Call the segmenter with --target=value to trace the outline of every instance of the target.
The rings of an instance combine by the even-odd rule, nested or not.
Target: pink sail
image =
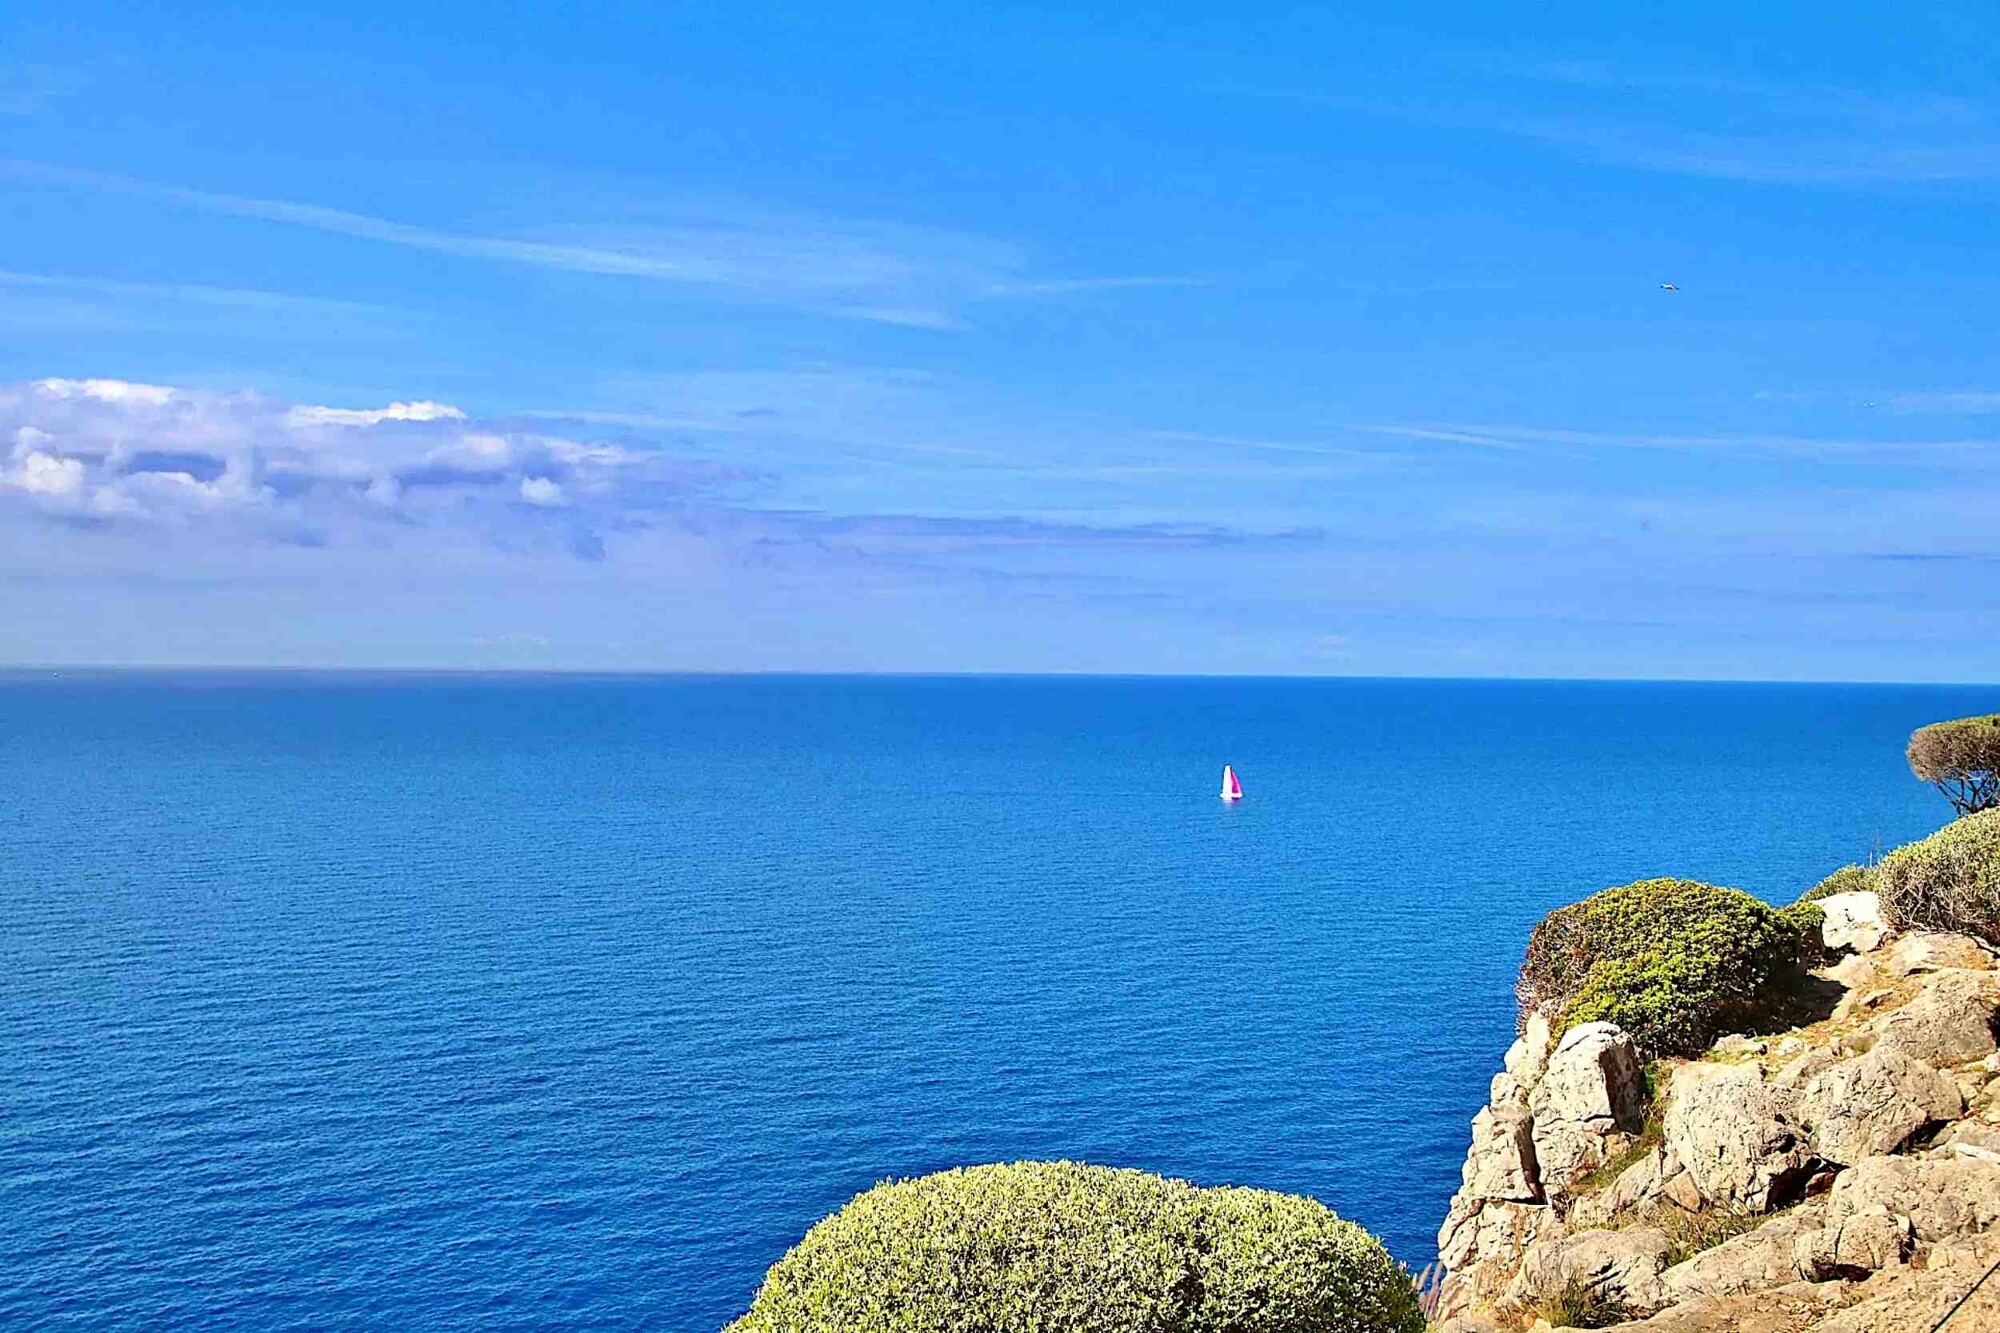
[[[1230,801],[1239,800],[1242,796],[1241,785],[1231,765],[1225,765],[1222,778],[1221,800]]]

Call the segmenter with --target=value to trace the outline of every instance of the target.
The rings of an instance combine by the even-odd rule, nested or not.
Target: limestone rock
[[[1826,1226],[1838,1228],[1855,1218],[1875,1213],[1908,1220],[1914,1240],[1925,1244],[1986,1231],[2000,1223],[2000,1164],[1960,1158],[1944,1160],[1883,1156],[1864,1159],[1839,1177],[1826,1199]]]
[[[1883,965],[1894,976],[1903,977],[1949,969],[1993,970],[1994,958],[1979,942],[1966,935],[1937,932],[1918,932],[1901,937],[1888,951]]]
[[[1568,1220],[1573,1227],[1582,1228],[1615,1226],[1621,1218],[1638,1214],[1655,1200],[1665,1197],[1669,1180],[1685,1180],[1685,1174],[1678,1162],[1668,1158],[1662,1149],[1655,1147],[1642,1154],[1600,1191],[1579,1197],[1571,1202]]]
[[[1563,1222],[1546,1206],[1487,1201],[1468,1201],[1462,1191],[1454,1200],[1439,1238],[1439,1260],[1448,1272],[1440,1288],[1440,1318],[1466,1315],[1503,1294],[1524,1253],[1535,1243],[1563,1235]]]
[[[1759,1213],[1798,1194],[1816,1163],[1796,1110],[1799,1093],[1788,1086],[1767,1084],[1757,1066],[1696,1064],[1683,1067],[1677,1074],[1664,1119],[1665,1147],[1682,1163],[1705,1199],[1726,1206]]]
[[[1894,1047],[1912,1058],[1942,1069],[1978,1060],[1996,1051],[1994,1028],[1996,1011],[2000,1011],[2000,972],[1946,968],[1928,976],[1921,991],[1906,1004],[1870,1022],[1869,1029],[1878,1047]]]
[[[1824,914],[1821,930],[1824,944],[1829,948],[1850,948],[1859,953],[1871,952],[1880,946],[1891,932],[1882,912],[1878,895],[1870,890],[1830,895],[1817,901]]]
[[[1597,1290],[1629,1309],[1649,1312],[1667,1303],[1660,1279],[1672,1246],[1667,1235],[1656,1227],[1636,1226],[1620,1230],[1592,1230],[1573,1233],[1528,1249],[1507,1296],[1518,1305],[1530,1306],[1574,1283]]]
[[[1932,1155],[1939,1157],[1961,1157],[2000,1163],[2000,1126],[1965,1119],[1954,1125],[1943,1135]]]
[[[1846,1284],[1815,1285],[1801,1282],[1771,1289],[1726,1297],[1700,1298],[1677,1304],[1647,1319],[1613,1325],[1614,1333],[1797,1333],[1822,1327],[1817,1321],[1837,1304],[1844,1292]]]
[[[1701,1297],[1718,1297],[1783,1285],[1800,1279],[1793,1253],[1800,1238],[1819,1230],[1824,1220],[1823,1208],[1813,1203],[1774,1217],[1755,1229],[1732,1238],[1667,1269],[1661,1280],[1669,1299],[1676,1302]]]
[[[1949,1317],[1938,1333],[1987,1333],[2000,1327],[2000,1276],[1986,1277],[1988,1267],[2000,1258],[2000,1238],[1984,1238],[1948,1251],[1940,1245],[1924,1271],[1905,1270],[1880,1276],[1852,1291],[1859,1300],[1812,1327],[1812,1333],[1929,1333]]]
[[[1860,1278],[1905,1262],[1910,1256],[1914,1238],[1910,1220],[1881,1211],[1846,1215],[1838,1224],[1815,1229],[1799,1236],[1793,1249],[1793,1265],[1800,1276],[1820,1282],[1837,1278]]]
[[[1886,1046],[1836,1064],[1809,1079],[1797,1102],[1797,1116],[1809,1128],[1812,1151],[1828,1162],[1851,1164],[1864,1158],[1898,1151],[1922,1128],[1959,1116],[1964,1108],[1956,1083],[1921,1061],[1914,1060],[1895,1048]]]
[[[1858,954],[1848,954],[1823,970],[1824,976],[1850,990],[1861,988],[1872,983],[1879,973],[1871,959]]]
[[[1533,1117],[1533,1144],[1543,1189],[1552,1196],[1565,1195],[1577,1181],[1606,1162],[1615,1149],[1612,1136],[1636,1134],[1644,1124],[1644,1090],[1641,1061],[1631,1037],[1611,1024],[1590,1022],[1565,1032],[1528,1100]]]
[[[1476,1113],[1472,1126],[1473,1141],[1461,1174],[1466,1194],[1480,1199],[1533,1203],[1543,1199],[1538,1179],[1531,1118],[1523,1108],[1487,1106]]]
[[[1470,1314],[1448,1318],[1433,1326],[1433,1333],[1512,1333],[1511,1328],[1505,1327],[1496,1318],[1486,1314]]]

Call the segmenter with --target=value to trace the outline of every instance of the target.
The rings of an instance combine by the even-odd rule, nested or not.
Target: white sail
[[[1235,774],[1232,766],[1226,764],[1223,771],[1220,797],[1226,801],[1234,801],[1242,798],[1242,792],[1240,783]]]

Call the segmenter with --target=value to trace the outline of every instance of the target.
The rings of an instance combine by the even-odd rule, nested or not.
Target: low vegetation
[[[1832,895],[1875,890],[1877,886],[1874,868],[1851,863],[1833,871],[1801,896],[1795,906],[1816,902]]]
[[[1530,1312],[1555,1328],[1600,1329],[1613,1327],[1637,1316],[1620,1302],[1601,1289],[1576,1281],[1572,1281],[1543,1300]]]
[[[1889,852],[1877,869],[1878,889],[1887,919],[1898,928],[1922,928],[1966,933],[2000,945],[2000,809],[1990,809],[1961,818],[1932,836]]]
[[[1922,727],[1912,735],[1905,754],[1911,769],[1918,777],[1935,785],[1961,816],[2000,806],[2000,713],[1941,722]]]
[[[1676,1208],[1668,1207],[1657,1210],[1651,1220],[1665,1232],[1670,1242],[1665,1264],[1671,1267],[1747,1232],[1769,1221],[1774,1214],[1759,1214],[1722,1209],[1690,1213]]]
[[[1582,1022],[1605,1021],[1623,1028],[1650,1058],[1697,1055],[1724,1033],[1775,1029],[1795,1018],[1798,996],[1807,983],[1806,968],[1818,960],[1817,905],[1779,910],[1742,891],[1681,879],[1653,879],[1608,889],[1549,915],[1533,931],[1517,987],[1523,1018],[1536,1007],[1546,1010],[1556,1035]]]
[[[1094,1333],[1141,1328],[1167,1333],[1420,1333],[1426,1325],[1411,1278],[1370,1234],[1310,1198],[1244,1188],[1206,1189],[1142,1172],[1059,1162],[1024,1162],[959,1169],[877,1186],[816,1225],[771,1270],[750,1309],[725,1333]]]

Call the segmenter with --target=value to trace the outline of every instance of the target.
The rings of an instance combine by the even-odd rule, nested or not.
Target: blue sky
[[[1508,7],[776,6],[9,6],[0,28],[0,661],[637,669],[992,670],[1992,680],[2000,676],[2000,276],[2000,13],[1989,6],[1681,6],[1650,16],[1591,6]]]

